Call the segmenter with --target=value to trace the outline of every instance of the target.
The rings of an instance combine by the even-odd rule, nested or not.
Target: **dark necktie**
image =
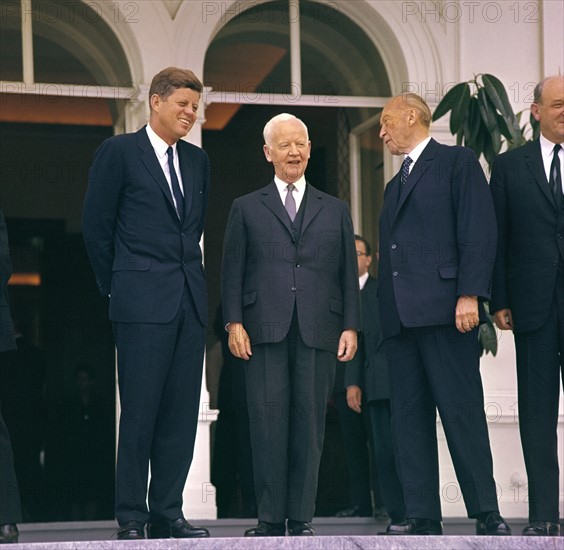
[[[405,184],[408,178],[410,172],[409,171],[410,165],[411,165],[413,161],[412,160],[409,156],[406,156],[402,164],[400,174],[400,180],[402,188]]]
[[[559,156],[559,152],[562,148],[560,144],[555,144],[553,151],[553,157],[552,162],[550,168],[549,181],[549,185],[555,199],[557,205],[559,205],[562,192],[562,182],[560,164]]]
[[[168,160],[168,164],[174,198],[176,203],[176,208],[178,216],[181,221],[184,220],[184,197],[182,193],[177,175],[174,167],[173,158],[174,152],[172,147],[168,147],[167,152]]]
[[[286,188],[287,192],[284,204],[285,204],[285,208],[292,222],[293,222],[296,216],[296,202],[293,196],[293,192],[296,188],[293,184],[289,184]]]
[[[413,161],[409,156],[406,156],[402,164],[400,171],[400,186],[398,196],[398,203],[401,196],[404,187],[407,181],[409,174],[409,168]]]

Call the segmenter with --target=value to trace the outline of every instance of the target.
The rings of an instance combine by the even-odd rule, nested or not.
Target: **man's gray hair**
[[[282,113],[275,116],[268,121],[264,128],[263,132],[263,136],[265,144],[269,147],[271,146],[272,135],[274,131],[275,126],[280,123],[290,121],[297,121],[302,124],[304,129],[306,133],[306,136],[309,142],[308,129],[306,125],[302,120],[291,114],[287,113]]]

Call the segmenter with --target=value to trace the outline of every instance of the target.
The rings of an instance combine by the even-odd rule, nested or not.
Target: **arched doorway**
[[[125,52],[95,3],[55,1],[47,2],[21,0],[2,3],[0,22],[0,60],[1,180],[0,205],[7,221],[15,274],[9,287],[13,316],[22,334],[18,344],[26,353],[2,361],[0,391],[6,421],[11,432],[24,510],[24,521],[112,519],[115,424],[114,347],[105,303],[97,296],[93,277],[82,243],[80,220],[89,167],[93,153],[102,140],[124,127],[126,101],[132,96],[131,75]]]
[[[212,193],[205,236],[206,267],[210,289],[210,318],[217,318],[220,289],[219,281],[223,235],[230,206],[235,198],[268,184],[274,175],[262,152],[262,128],[271,117],[281,112],[289,112],[301,118],[308,126],[313,149],[306,176],[313,185],[348,202],[353,208],[357,232],[364,233],[374,244],[378,239],[376,223],[384,190],[383,151],[373,124],[364,128],[367,121],[375,121],[386,98],[391,95],[391,87],[383,60],[372,40],[349,18],[339,10],[337,4],[304,0],[275,0],[258,3],[238,12],[216,34],[207,51],[204,68],[204,84],[210,88],[204,98],[206,106],[202,140],[212,162],[212,179],[216,192]],[[240,387],[236,369],[221,369],[221,359],[214,361],[222,334],[223,321],[219,319],[208,343],[208,383],[213,405],[219,400],[220,418],[217,426],[212,471],[212,483],[216,483],[218,515],[251,515],[247,499],[248,470],[230,471],[229,476],[221,475],[222,468],[233,467],[234,449],[244,447],[244,442],[237,441],[237,427],[244,415],[244,404],[230,393],[230,387]],[[317,515],[331,515],[340,508],[346,507],[346,488],[338,482],[346,470],[342,455],[333,451],[340,436],[334,418],[327,426],[327,460],[323,463],[317,510]],[[229,464],[220,460],[225,452],[229,448]],[[239,475],[240,487],[233,486],[233,480]],[[244,465],[249,456],[242,455],[239,462]],[[221,426],[222,414],[230,429]],[[349,137],[356,128],[355,141]],[[351,142],[358,151],[351,153]]]

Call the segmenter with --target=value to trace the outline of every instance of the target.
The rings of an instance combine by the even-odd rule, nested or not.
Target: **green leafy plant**
[[[508,150],[522,145],[528,140],[526,136],[531,135],[531,139],[536,139],[540,131],[537,121],[530,115],[529,122],[533,132],[529,132],[526,126],[521,127],[521,119],[523,111],[515,114],[513,110],[503,83],[497,78],[490,74],[478,74],[470,81],[459,83],[450,89],[437,106],[433,114],[433,122],[450,112],[450,132],[455,135],[457,144],[466,146],[472,149],[478,158],[483,154],[490,168],[495,158],[501,150],[505,141]]]
[[[478,74],[472,80],[459,83],[452,87],[437,106],[433,114],[433,122],[450,112],[449,128],[452,134],[456,136],[457,145],[463,145],[472,149],[478,158],[483,154],[491,170],[494,159],[500,153],[505,143],[507,150],[521,146],[530,139],[536,139],[541,131],[538,123],[530,113],[528,122],[531,130],[525,125],[521,126],[522,111],[516,114],[513,110],[503,83],[492,74]],[[482,354],[492,353],[493,357],[497,354],[498,346],[497,335],[493,319],[489,312],[488,304],[486,303],[487,322],[480,326],[478,336]]]

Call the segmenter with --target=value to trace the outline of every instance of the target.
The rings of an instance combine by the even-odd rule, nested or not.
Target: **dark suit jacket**
[[[379,272],[381,320],[385,338],[399,333],[400,326],[418,327],[454,324],[456,303],[459,295],[475,295],[488,300],[491,290],[491,278],[496,248],[496,234],[495,217],[491,195],[481,167],[472,151],[464,147],[442,145],[431,139],[412,169],[398,203],[399,174],[390,181],[386,188],[383,208],[380,219],[380,249]]]
[[[378,310],[378,281],[373,277],[369,276],[361,293],[361,329],[358,350],[354,358],[345,364],[344,373],[344,388],[355,384],[363,389],[363,400],[367,402],[380,399],[389,399],[389,381],[387,357],[383,347],[384,340]]]
[[[336,352],[341,332],[345,329],[359,329],[358,279],[354,235],[351,218],[345,203],[308,185],[308,189],[300,239],[294,232],[274,182],[267,186],[235,200],[231,209],[225,235],[222,276],[222,301],[225,322],[242,322],[253,344],[280,342],[285,337],[296,305],[301,336],[307,346]]]
[[[0,352],[16,349],[16,344],[14,340],[12,321],[9,308],[8,293],[7,285],[12,273],[12,265],[9,254],[8,236],[6,224],[2,212],[0,212]]]
[[[201,322],[207,324],[207,293],[199,241],[203,230],[209,191],[209,161],[205,151],[182,140],[178,141],[177,148],[185,192],[186,217],[182,222],[178,219],[168,183],[144,128],[135,133],[115,136],[103,142],[96,153],[90,173],[83,214],[83,231],[85,243],[101,295],[110,295],[110,319],[118,322],[163,323],[171,322],[178,309],[186,282],[190,290]]]
[[[498,249],[494,272],[492,298],[490,303],[492,312],[506,308],[511,308],[515,331],[530,331],[541,327],[548,317],[556,286],[559,255],[564,258],[564,215],[557,208],[550,190],[543,165],[539,139],[498,156],[494,163],[490,185],[496,210],[499,235]]]

